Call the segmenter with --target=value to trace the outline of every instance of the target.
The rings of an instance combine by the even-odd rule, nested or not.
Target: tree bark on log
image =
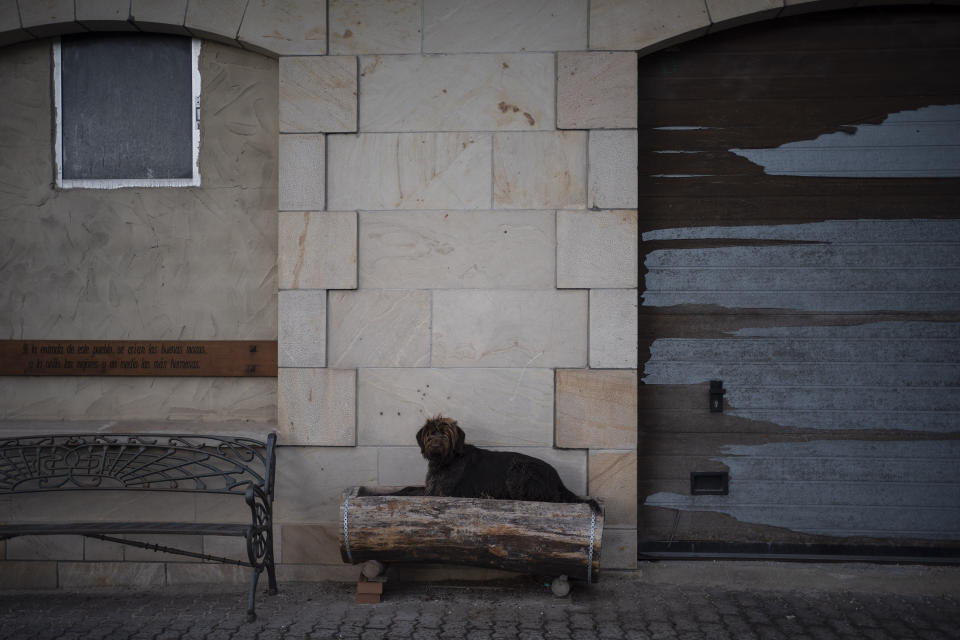
[[[355,564],[371,560],[383,562],[428,562],[466,565],[556,576],[564,574],[573,578],[594,581],[598,579],[604,515],[594,514],[588,504],[393,495],[385,488],[355,487],[345,494],[340,513],[343,528],[339,535],[343,561]]]

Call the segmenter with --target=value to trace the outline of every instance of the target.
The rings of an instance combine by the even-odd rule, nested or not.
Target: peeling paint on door
[[[832,440],[801,443],[772,443],[755,446],[727,445],[717,460],[730,470],[730,493],[725,496],[695,496],[661,492],[646,497],[644,505],[684,511],[715,511],[727,514],[742,522],[777,527],[803,533],[834,536],[877,538],[900,537],[949,540],[960,538],[960,473],[955,462],[960,456],[960,441],[909,441],[873,442]]]
[[[918,109],[889,114],[881,124],[845,125],[840,131],[822,134],[815,139],[792,142],[768,149],[729,149],[733,153],[761,166],[768,175],[829,177],[888,178],[937,178],[960,177],[960,105],[933,105]]]

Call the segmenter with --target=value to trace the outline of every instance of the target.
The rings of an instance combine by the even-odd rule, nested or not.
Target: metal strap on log
[[[466,565],[548,575],[563,575],[592,582],[598,579],[604,515],[593,512],[588,504],[391,495],[391,489],[355,487],[345,494],[341,509],[343,528],[340,544],[344,562],[356,564],[371,560],[383,562],[428,562]]]

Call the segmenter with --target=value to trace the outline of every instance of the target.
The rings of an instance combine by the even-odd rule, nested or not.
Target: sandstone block
[[[712,23],[711,32],[771,18],[777,16],[784,6],[784,0],[705,0]]]
[[[532,209],[585,208],[586,196],[586,133],[577,131],[500,133],[494,135],[494,206],[498,209]]]
[[[0,46],[5,46],[19,42],[32,39],[31,35],[21,28],[21,23],[19,9],[16,2],[8,0],[0,5]]]
[[[342,562],[339,551],[338,535],[342,534],[343,526],[342,521],[338,523],[314,524],[286,524],[282,526],[283,553],[282,562],[286,564],[334,564]]]
[[[171,562],[166,565],[166,584],[170,586],[198,584],[244,585],[249,583],[251,570],[245,567],[216,563],[177,563]]]
[[[156,513],[162,513],[171,520],[190,521],[195,519],[196,509],[193,497],[162,492],[123,491],[111,496],[111,500],[104,500],[102,496],[81,491],[55,492],[23,494],[10,501],[6,513],[11,522],[113,521],[129,521],[142,522],[156,520]]]
[[[478,212],[435,211],[431,212],[360,212],[359,265],[360,286],[380,288],[547,289],[554,285],[556,254],[555,214],[551,211],[488,211]]]
[[[637,371],[618,371],[587,369],[560,370],[556,371],[556,445],[563,448],[602,449],[630,449],[637,447]]]
[[[204,536],[202,541],[204,553],[211,555],[243,561],[248,561],[248,555],[244,539],[232,536]],[[275,562],[279,563],[282,546],[281,541],[281,524],[274,522],[273,532],[274,538],[273,546]],[[249,522],[250,518],[248,507],[245,522]],[[248,580],[250,573],[246,573]]]
[[[278,450],[278,470],[274,508],[275,523],[298,522],[336,522],[339,518],[339,508],[342,503],[342,494],[348,488],[359,485],[375,485],[377,478],[377,449],[369,447],[341,448],[313,447],[284,447]]]
[[[434,209],[490,209],[490,158],[492,142],[489,135],[470,133],[383,133],[385,134],[333,135],[328,137],[329,157],[328,185],[330,210]]]
[[[465,54],[461,55],[426,56],[416,55],[361,57],[360,89],[363,96],[360,106],[361,131],[438,131],[517,130],[553,130],[555,121],[554,82],[555,66],[553,54]]]
[[[130,21],[131,0],[75,0],[76,20],[90,30],[132,31],[137,30]]]
[[[35,561],[17,561],[7,560],[0,563],[0,589],[56,589],[58,585],[57,567],[59,563],[52,561],[39,562]]]
[[[357,58],[353,56],[284,56],[279,59],[279,120],[281,133],[338,133],[357,131]]]
[[[431,53],[487,52],[512,51],[549,51],[585,49],[587,32],[587,0],[527,0],[520,2],[509,0],[424,0],[424,52]]]
[[[353,446],[356,441],[355,391],[356,371],[350,370],[296,368],[280,368],[278,377],[279,399],[277,430],[279,441],[285,445]]]
[[[441,413],[456,419],[467,433],[468,441],[476,445],[511,446],[550,446],[553,442],[553,373],[548,369],[361,369],[358,373],[358,438],[361,445],[416,446],[415,435],[428,417]]]
[[[353,289],[357,287],[357,213],[352,211],[342,212],[283,212],[279,213],[278,244],[278,289]]]
[[[590,50],[633,50],[650,51],[665,47],[674,42],[691,39],[704,34],[711,24],[704,0],[675,0],[669,3],[658,0],[592,0],[590,7]]]
[[[117,543],[100,540],[95,538],[83,537],[83,560],[88,561],[96,561],[100,562],[109,561],[122,561],[124,558],[124,549],[123,545]]]
[[[589,147],[589,169],[588,202],[590,208],[636,208],[638,204],[638,130],[595,130],[590,132]]]
[[[327,317],[326,290],[288,290],[278,292],[279,335],[278,340],[278,363],[280,367],[326,367],[326,321]]]
[[[341,368],[372,367],[414,367],[428,365],[430,356],[430,331],[431,293],[426,291],[382,290],[330,291],[329,310],[329,366]]]
[[[607,368],[636,369],[638,365],[637,357],[638,313],[638,297],[636,289],[595,290],[590,291],[590,367],[595,368]]]
[[[324,581],[356,583],[358,574],[358,567],[341,562],[335,565],[306,564],[278,565],[277,570],[278,581],[282,583],[289,582],[313,582]]]
[[[192,535],[152,534],[150,535],[125,535],[124,538],[168,547],[181,549],[195,553],[203,553],[202,535]],[[128,562],[182,562],[199,563],[201,559],[171,553],[159,552],[132,546],[123,546],[124,560]],[[242,538],[237,540],[238,547],[243,546]]]
[[[279,210],[325,210],[325,142],[323,134],[284,134],[279,136],[279,171],[278,178]]]
[[[420,0],[394,0],[387,4],[380,0],[328,0],[328,7],[330,26],[330,52],[335,55],[352,54],[392,54],[419,53],[421,40],[420,21],[421,13]]]
[[[0,388],[0,419],[47,420],[71,420],[80,415],[89,420],[230,421],[273,421],[276,414],[276,381],[269,378],[194,378],[108,377],[79,376],[71,379],[6,378]]]
[[[580,367],[586,364],[587,332],[587,297],[585,291],[509,291],[439,290],[433,294],[433,366],[449,367]]]
[[[601,569],[637,569],[637,529],[614,529],[605,527],[603,534],[603,546],[601,558]]]
[[[59,587],[66,589],[80,589],[88,587],[119,586],[146,587],[157,587],[165,585],[165,565],[161,562],[61,562],[58,566]]]
[[[35,37],[42,38],[71,33],[79,33],[85,29],[75,21],[75,13],[74,0],[62,0],[26,1],[20,0],[18,4],[23,28],[27,30]]]
[[[558,211],[557,216],[557,287],[562,288],[638,287],[638,237],[637,212],[633,210],[611,211]]]
[[[378,463],[378,485],[383,486],[401,486],[424,485],[427,468],[427,463],[417,446],[388,446],[379,448]],[[408,442],[416,444],[413,436],[408,434]]]
[[[243,46],[270,55],[321,55],[326,53],[326,14],[315,0],[249,0],[239,33],[239,39]]]
[[[558,472],[564,484],[569,490],[578,495],[584,495],[588,494],[587,471],[587,452],[582,450],[566,450],[549,447],[491,447],[495,450],[518,452],[538,458],[552,465]]]
[[[637,524],[637,451],[616,452],[612,451],[591,451],[589,458],[590,477],[589,481],[590,493],[603,499],[605,507],[605,525],[614,526],[623,526],[635,528]]]
[[[190,34],[184,25],[188,0],[171,0],[167,1],[147,0],[131,0],[130,12],[132,21],[140,28],[145,31],[153,31],[185,35]]]
[[[632,52],[559,52],[558,57],[557,80],[557,127],[563,129],[628,129],[637,127],[637,55]]]
[[[188,30],[196,36],[216,40],[230,44],[235,44],[248,0],[190,0],[184,23]]]
[[[51,535],[47,536],[20,536],[6,540],[6,560],[83,560],[83,537],[76,535]]]

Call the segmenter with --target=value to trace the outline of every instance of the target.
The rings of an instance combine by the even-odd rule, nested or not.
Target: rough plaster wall
[[[0,54],[0,139],[5,152],[0,159],[0,256],[0,333],[6,339],[276,339],[277,64],[273,60],[231,47],[204,41],[200,62],[202,80],[200,188],[89,190],[54,190],[51,131],[50,41],[6,47]],[[276,380],[111,378],[86,379],[6,378],[0,386],[0,417],[13,418],[275,420]]]

